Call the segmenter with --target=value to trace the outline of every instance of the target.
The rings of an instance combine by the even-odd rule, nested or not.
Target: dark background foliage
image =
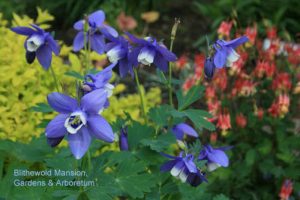
[[[215,31],[222,20],[228,20],[234,18],[239,20],[239,26],[244,27],[251,25],[254,21],[261,25],[266,18],[271,21],[280,30],[279,34],[284,35],[286,30],[294,41],[299,36],[300,24],[298,19],[300,19],[300,1],[296,0],[221,0],[217,1],[199,0],[181,1],[183,0],[142,0],[126,0],[122,1],[118,0],[99,0],[95,1],[77,0],[62,0],[58,1],[38,0],[12,0],[8,1],[0,1],[0,10],[3,12],[6,19],[12,19],[12,12],[19,14],[26,14],[33,18],[37,15],[36,10],[36,6],[46,9],[56,17],[53,23],[53,30],[57,30],[59,37],[71,45],[74,34],[72,28],[73,24],[76,20],[81,19],[84,13],[89,13],[100,8],[106,12],[107,21],[112,25],[116,25],[116,18],[121,11],[125,11],[126,14],[131,15],[137,20],[139,25],[136,32],[141,33],[144,25],[140,15],[144,12],[154,10],[159,11],[161,16],[159,20],[155,23],[150,25],[149,33],[155,35],[159,38],[168,39],[171,28],[175,17],[181,18],[180,30],[178,33],[178,39],[175,46],[175,53],[181,53],[197,49],[205,43],[205,35]],[[233,13],[237,13],[235,17]]]

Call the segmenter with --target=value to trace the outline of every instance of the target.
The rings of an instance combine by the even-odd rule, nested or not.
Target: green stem
[[[90,174],[92,165],[91,162],[91,157],[89,149],[87,152],[87,163],[88,171]]]
[[[137,72],[137,70],[138,69],[134,68],[134,73],[136,82],[138,89],[139,94],[141,103],[141,109],[143,117],[144,117],[145,123],[147,123],[146,109],[145,106],[144,98],[144,94],[142,90],[142,86],[140,84]]]
[[[170,61],[169,66],[169,70],[168,85],[169,101],[170,104],[173,108],[173,98],[172,83],[172,64]],[[172,51],[173,47],[173,43],[175,38],[173,38],[172,40],[171,38],[170,51]]]
[[[170,61],[169,66],[169,70],[168,85],[169,101],[169,102],[172,107],[174,106],[173,103],[173,97],[172,84],[171,80],[172,82],[172,64]],[[178,26],[180,23],[180,19],[175,19],[175,22],[172,28],[171,35],[171,39],[170,46],[169,50],[172,52],[173,48],[173,44],[175,39]]]
[[[54,71],[52,66],[50,66],[50,70],[53,78],[54,80],[55,86],[58,93],[60,91],[59,88],[58,82]]]

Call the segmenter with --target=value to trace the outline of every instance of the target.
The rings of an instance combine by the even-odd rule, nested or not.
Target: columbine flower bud
[[[127,128],[121,128],[119,140],[119,146],[121,151],[128,151],[129,149],[127,135]]]

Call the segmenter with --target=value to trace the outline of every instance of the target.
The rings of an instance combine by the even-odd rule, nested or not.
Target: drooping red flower
[[[196,54],[194,58],[195,75],[195,79],[199,80],[202,76],[203,70],[204,70],[205,56],[204,54]]]
[[[232,27],[233,23],[232,21],[222,21],[222,22],[219,27],[217,31],[218,34],[222,36],[220,37],[225,37],[223,36],[229,37],[230,35],[230,31]]]
[[[213,100],[208,102],[207,104],[209,113],[210,113],[214,116],[218,116],[217,115],[219,112],[221,108],[221,102],[219,100],[215,99]]]
[[[232,90],[232,95],[234,96],[238,95],[239,96],[250,96],[256,93],[256,83],[255,83],[251,80],[245,78],[241,76],[235,81],[234,86]]]
[[[216,132],[214,132],[210,134],[210,143],[216,143],[217,139],[218,136]]]
[[[264,112],[263,108],[258,108],[255,110],[255,114],[258,118],[260,120],[263,118]]]
[[[286,179],[286,181],[285,179],[282,185],[281,190],[279,194],[280,199],[283,200],[288,200],[293,190],[293,184],[291,180],[290,179]]]
[[[289,96],[286,94],[281,94],[272,104],[268,111],[269,112],[271,116],[276,117],[283,117],[287,114],[289,110],[290,100]]]
[[[249,42],[253,45],[255,42],[256,37],[257,33],[257,26],[255,23],[254,26],[250,27],[252,26],[248,26],[245,31],[245,35],[249,38]]]
[[[215,76],[213,80],[213,82],[212,82],[215,87],[216,88],[222,90],[220,91],[224,91],[226,89],[227,85],[227,78],[228,80],[226,70],[227,69],[223,68],[219,70],[218,71]]]
[[[239,113],[236,117],[236,123],[238,127],[244,128],[247,124],[247,118],[241,113]]]
[[[182,87],[184,91],[188,91],[191,87],[195,85],[196,82],[194,77],[192,76],[191,76],[187,78],[182,86]]]
[[[276,39],[277,37],[277,28],[275,27],[269,27],[267,30],[267,37],[270,39]]]
[[[207,86],[205,91],[205,95],[206,99],[208,102],[215,98],[216,94],[215,88],[214,87],[210,85],[211,86]]]
[[[216,127],[220,128],[223,131],[225,131],[231,128],[231,124],[230,115],[227,113],[220,113],[218,116],[218,121]]]
[[[290,73],[284,72],[277,74],[276,78],[273,80],[272,85],[272,89],[280,91],[289,91],[291,88],[292,87],[291,78],[289,74]]]
[[[175,62],[175,66],[179,69],[181,70],[184,69],[188,62],[188,58],[187,55],[184,54],[180,56],[179,59]]]

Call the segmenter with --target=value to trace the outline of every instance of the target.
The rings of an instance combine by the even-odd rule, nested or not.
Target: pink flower
[[[232,27],[232,23],[233,25],[232,21],[228,22],[224,21],[223,20],[219,27],[217,31],[217,32],[219,35],[229,37],[230,35],[230,31]]]
[[[127,31],[132,30],[137,27],[137,23],[135,19],[131,16],[126,16],[124,12],[122,12],[118,15],[117,20],[117,24],[120,30],[121,29],[123,31]]]
[[[242,127],[240,128],[244,128],[247,124],[247,118],[241,113],[239,113],[236,117],[236,122],[237,126]]]

